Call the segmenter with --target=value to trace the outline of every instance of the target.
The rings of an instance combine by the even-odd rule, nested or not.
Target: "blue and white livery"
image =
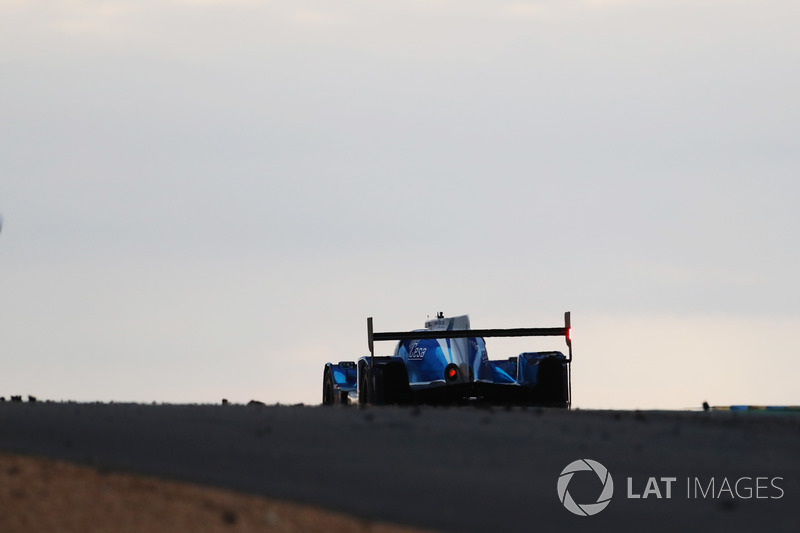
[[[562,407],[569,407],[571,402],[570,369],[572,353],[570,312],[566,312],[564,327],[544,328],[491,329],[480,330],[471,329],[468,315],[445,318],[442,314],[425,323],[425,329],[408,332],[373,332],[372,317],[367,320],[369,355],[354,361],[326,364],[323,376],[323,405],[346,404],[355,401],[362,404],[405,404],[422,403],[437,404],[471,402]],[[559,351],[527,352],[506,359],[490,360],[487,353],[485,337],[525,337],[529,336],[564,336],[568,349],[568,356]],[[393,356],[374,356],[374,344],[378,341],[397,341]]]

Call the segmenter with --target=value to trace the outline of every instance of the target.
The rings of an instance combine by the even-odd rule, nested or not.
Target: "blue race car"
[[[569,407],[571,400],[571,367],[572,353],[570,312],[566,312],[563,327],[471,330],[468,315],[444,318],[442,313],[425,323],[425,329],[408,332],[373,332],[372,317],[367,319],[369,355],[353,361],[326,364],[323,376],[323,405],[346,404],[355,401],[361,404],[383,405],[388,404],[441,404],[475,402],[495,404]],[[502,360],[488,360],[484,338],[489,337],[524,337],[529,336],[564,336],[568,349],[567,357],[560,351],[527,352]],[[374,341],[398,341],[393,356],[374,356]]]

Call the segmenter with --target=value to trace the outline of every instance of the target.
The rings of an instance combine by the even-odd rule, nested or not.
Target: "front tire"
[[[326,406],[330,406],[334,404],[334,392],[333,381],[331,373],[326,366],[324,373],[323,380],[323,390],[322,405]]]

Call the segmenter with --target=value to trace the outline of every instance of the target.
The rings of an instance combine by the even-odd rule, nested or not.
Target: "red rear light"
[[[445,379],[449,382],[453,382],[457,381],[459,373],[457,364],[451,363],[445,368],[444,373]]]

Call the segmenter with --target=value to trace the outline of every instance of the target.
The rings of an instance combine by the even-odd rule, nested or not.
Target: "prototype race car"
[[[356,401],[360,404],[438,404],[480,402],[494,404],[526,405],[569,408],[571,401],[571,370],[572,352],[570,312],[565,312],[563,327],[502,329],[471,329],[468,315],[445,318],[442,313],[425,323],[425,329],[406,332],[373,332],[372,316],[367,319],[369,355],[352,362],[326,363],[323,376],[323,405],[346,404]],[[488,337],[525,337],[530,336],[564,336],[568,349],[567,357],[560,351],[526,352],[503,360],[489,360],[484,339]],[[374,356],[374,341],[399,341],[392,356]]]

